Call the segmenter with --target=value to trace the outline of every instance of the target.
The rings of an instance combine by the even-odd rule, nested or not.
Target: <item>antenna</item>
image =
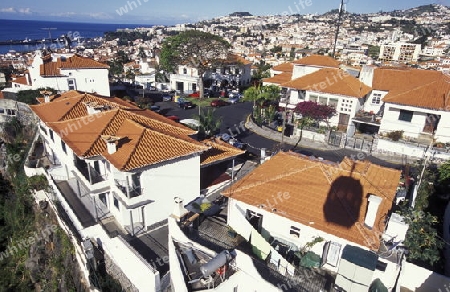
[[[339,9],[339,13],[338,18],[336,31],[333,48],[332,57],[335,58],[335,54],[337,41],[338,36],[340,27],[341,20],[343,12],[344,0],[341,0],[340,6]],[[346,1],[345,3],[347,3]]]
[[[58,28],[40,28],[43,30],[47,30],[48,31],[50,42],[52,40],[51,35],[51,30],[55,30]]]

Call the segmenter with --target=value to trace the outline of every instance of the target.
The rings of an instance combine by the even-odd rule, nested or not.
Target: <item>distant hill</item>
[[[235,13],[231,13],[229,16],[245,17],[246,16],[254,16],[248,12],[233,12]]]

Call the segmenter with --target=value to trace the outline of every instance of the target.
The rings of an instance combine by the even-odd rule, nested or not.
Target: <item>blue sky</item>
[[[72,1],[50,0],[17,0],[13,1],[1,1],[0,6],[0,19],[26,19],[60,21],[73,21],[109,23],[158,24],[170,24],[194,22],[219,16],[224,16],[236,11],[247,11],[254,15],[292,14],[323,13],[339,6],[340,0],[286,0],[268,1],[246,0],[242,1],[180,0],[113,0],[105,1],[83,0]],[[405,9],[421,5],[437,3],[449,6],[450,0],[372,0],[368,1],[356,0],[345,0],[348,12],[364,13],[400,9]]]

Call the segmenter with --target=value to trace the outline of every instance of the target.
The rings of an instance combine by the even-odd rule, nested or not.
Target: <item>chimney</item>
[[[368,204],[367,211],[364,224],[367,228],[372,229],[377,215],[379,206],[382,202],[382,198],[374,195],[370,194],[368,198]]]
[[[172,213],[172,216],[179,222],[181,217],[182,217],[188,213],[188,210],[185,209],[183,205],[183,199],[178,197],[174,197],[174,200],[175,204],[174,209]]]
[[[261,158],[260,162],[261,164],[265,161],[266,157],[266,150],[265,148],[261,148]]]
[[[114,154],[117,150],[117,144],[116,142],[123,138],[122,137],[106,135],[102,135],[101,137],[106,143],[108,154]]]
[[[50,101],[50,94],[52,94],[52,92],[48,91],[40,91],[40,95],[41,93],[44,97],[44,99],[45,103],[51,102]]]

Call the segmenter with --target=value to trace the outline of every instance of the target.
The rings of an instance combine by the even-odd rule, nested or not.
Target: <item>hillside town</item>
[[[81,291],[446,291],[450,288],[450,204],[450,7],[434,4],[398,11],[358,14],[347,12],[345,6],[321,15],[303,14],[301,5],[271,16],[254,16],[244,11],[196,23],[123,29],[107,33],[96,45],[80,42],[51,44],[30,52],[11,51],[0,56],[0,114],[1,132],[0,165],[1,175],[13,181],[16,176],[35,183],[28,187],[38,210],[54,220],[72,245],[71,254]],[[41,260],[58,245],[56,232],[44,237],[44,248],[30,243],[30,259],[26,263],[35,287],[46,291],[48,283],[39,277],[52,261]],[[14,256],[19,251],[10,245],[0,257]],[[104,272],[114,280],[101,280]]]

